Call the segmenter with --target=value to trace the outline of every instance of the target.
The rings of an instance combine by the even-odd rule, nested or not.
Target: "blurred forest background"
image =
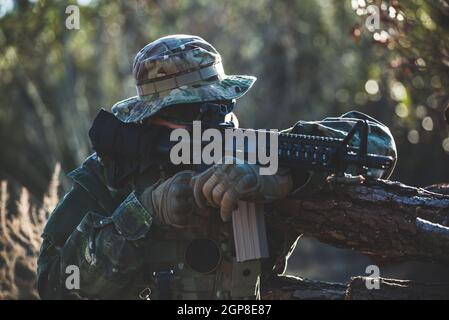
[[[117,101],[136,94],[131,69],[135,53],[147,43],[161,36],[173,33],[187,33],[201,36],[213,44],[222,55],[226,73],[255,75],[259,78],[254,87],[239,103],[236,111],[243,127],[287,128],[299,119],[316,120],[328,116],[336,116],[350,110],[359,110],[375,117],[390,127],[398,145],[399,161],[392,179],[418,186],[449,181],[449,131],[442,114],[449,101],[449,0],[394,0],[386,1],[350,0],[340,1],[318,0],[241,0],[237,1],[169,0],[106,1],[98,0],[61,1],[39,0],[0,0],[0,180],[8,180],[10,199],[20,198],[26,186],[31,200],[40,203],[45,196],[55,165],[61,164],[59,196],[69,190],[70,184],[64,174],[78,166],[91,151],[87,133],[93,118],[101,107],[108,109]],[[329,248],[310,239],[303,241],[290,269],[313,278],[346,281],[348,276],[362,273],[369,261],[355,253]],[[80,30],[66,29],[66,6],[76,4],[80,10]],[[369,5],[374,5],[380,14],[379,29],[367,29],[366,22],[370,15]],[[409,266],[388,268],[404,277],[411,277],[416,269],[421,275],[422,267]],[[2,212],[15,205],[15,201],[9,201]]]

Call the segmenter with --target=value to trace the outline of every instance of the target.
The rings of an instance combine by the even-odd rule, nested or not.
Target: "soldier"
[[[307,174],[293,174],[282,168],[274,175],[261,176],[256,165],[246,164],[215,165],[201,173],[196,173],[191,166],[154,163],[141,172],[122,179],[117,166],[99,153],[89,157],[81,166],[68,174],[73,180],[73,187],[60,202],[50,217],[43,233],[43,242],[38,260],[38,288],[41,298],[48,299],[86,298],[115,299],[226,299],[257,298],[260,281],[283,272],[286,259],[294,248],[297,236],[294,232],[272,230],[270,220],[274,216],[267,215],[267,230],[270,258],[259,261],[236,263],[230,218],[239,199],[269,202],[286,197],[301,186],[308,178]],[[229,76],[224,73],[220,55],[212,46],[200,37],[185,35],[173,35],[158,39],[144,47],[135,57],[133,71],[139,95],[119,102],[111,108],[115,117],[124,123],[133,123],[150,128],[179,128],[191,124],[198,116],[203,102],[215,102],[229,106],[248,91],[256,79],[250,76]],[[79,288],[67,288],[66,283],[68,265],[79,268],[80,279]],[[298,128],[304,128],[306,123],[300,123]],[[236,122],[235,114],[230,116]]]
[[[232,253],[233,245],[229,220],[230,214],[238,199],[244,197],[270,200],[284,197],[292,189],[292,179],[286,172],[272,176],[260,176],[253,166],[247,164],[215,166],[192,181],[195,173],[185,166],[152,166],[144,173],[117,187],[113,172],[103,160],[94,153],[82,165],[68,175],[75,181],[72,190],[66,195],[53,212],[44,230],[42,246],[38,261],[38,288],[42,298],[103,298],[136,299],[140,297],[156,299],[203,299],[255,297],[258,272],[247,265],[249,281],[237,281]],[[250,88],[256,79],[250,76],[229,76],[224,73],[220,55],[211,45],[197,36],[175,35],[159,39],[147,45],[135,57],[133,71],[137,84],[138,96],[119,102],[112,108],[114,115],[123,122],[162,125],[172,128],[180,127],[196,118],[201,103],[215,101],[230,103],[244,95]],[[72,264],[80,269],[80,286],[78,290],[68,290],[65,285],[65,270]],[[211,215],[210,207],[221,208],[223,222],[218,215]]]

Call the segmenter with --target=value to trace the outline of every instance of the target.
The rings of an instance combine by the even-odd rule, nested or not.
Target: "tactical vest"
[[[253,261],[241,263],[237,263],[233,256],[233,244],[229,226],[225,225],[221,228],[210,228],[204,232],[196,231],[152,230],[151,245],[145,258],[146,267],[151,274],[149,284],[142,296],[152,299],[206,299],[257,298],[260,269],[260,261]]]
[[[216,214],[206,223],[198,228],[176,229],[154,225],[151,228],[148,236],[150,245],[145,258],[145,267],[149,274],[149,285],[139,294],[142,299],[258,299],[258,289],[261,270],[261,264],[259,260],[244,262],[236,262],[235,257],[231,223],[223,223]],[[135,188],[139,191],[142,187],[153,184],[160,178],[167,178],[176,172],[162,168],[140,177]]]

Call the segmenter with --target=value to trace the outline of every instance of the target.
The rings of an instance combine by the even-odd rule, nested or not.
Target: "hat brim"
[[[243,75],[230,75],[224,77],[224,79],[211,82],[203,82],[187,86],[176,88],[163,93],[159,93],[143,98],[136,96],[117,102],[112,108],[112,112],[120,121],[128,123],[141,122],[145,119],[152,116],[165,107],[176,104],[206,102],[221,100],[228,100],[237,99],[243,96],[249,90],[256,80],[256,77]]]

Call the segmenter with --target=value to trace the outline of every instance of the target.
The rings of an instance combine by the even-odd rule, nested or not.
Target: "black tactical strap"
[[[158,290],[159,300],[169,300],[173,298],[172,292],[173,286],[173,279],[174,271],[172,270],[168,270],[164,271],[155,272],[154,277]]]

